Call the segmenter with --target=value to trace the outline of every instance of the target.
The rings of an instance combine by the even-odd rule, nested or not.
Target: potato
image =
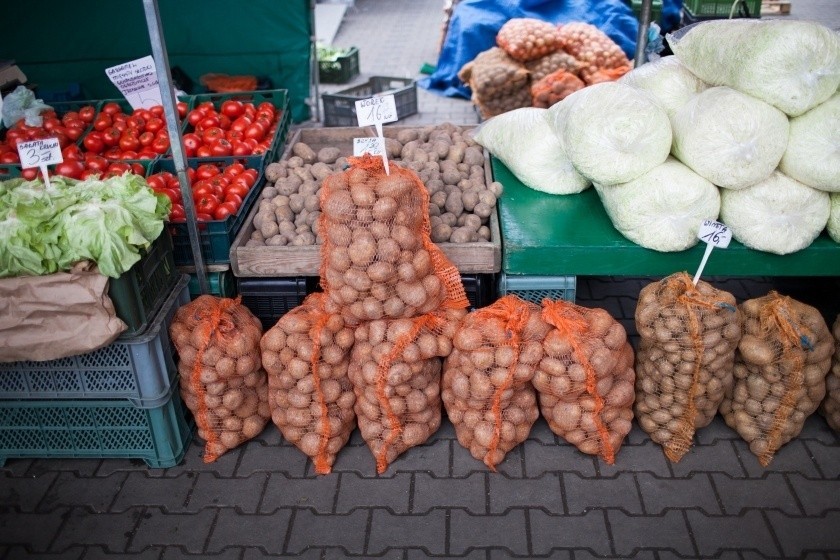
[[[296,156],[300,157],[304,163],[312,164],[317,161],[317,155],[313,149],[305,143],[301,142],[296,142],[292,147],[292,153]]]
[[[341,154],[339,149],[334,147],[325,147],[318,151],[317,158],[318,162],[326,164],[333,164],[339,158]]]

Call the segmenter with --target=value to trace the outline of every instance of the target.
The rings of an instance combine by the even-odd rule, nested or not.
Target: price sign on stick
[[[63,159],[58,138],[47,138],[18,143],[17,148],[22,168],[26,169],[38,167],[41,171],[47,188],[50,188],[47,166],[62,163]]]
[[[382,124],[397,121],[398,118],[394,96],[391,94],[356,101],[355,106],[358,123],[360,127],[371,125],[375,126],[379,138],[384,147],[384,139],[382,129]],[[389,174],[389,165],[384,148],[380,154],[384,163],[386,174]]]
[[[157,77],[154,59],[150,55],[142,58],[112,67],[106,69],[106,74],[131,105],[133,109],[144,108],[162,104],[162,97]]]
[[[383,141],[382,143],[382,138],[377,136],[378,137],[353,138],[353,150],[354,156],[358,157],[366,153],[375,156],[381,156],[385,151]]]
[[[705,252],[698,269],[693,279],[693,284],[696,285],[711,253],[715,247],[723,248],[727,248],[731,240],[732,236],[731,230],[725,225],[719,222],[711,220],[705,220],[701,225],[698,233],[698,237],[701,241],[705,241],[707,244]]]

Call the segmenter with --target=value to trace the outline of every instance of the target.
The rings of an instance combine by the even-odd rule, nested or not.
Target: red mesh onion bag
[[[548,108],[560,101],[572,93],[585,87],[587,85],[574,74],[564,70],[557,70],[531,85],[531,93],[533,101],[533,106],[541,108]]]

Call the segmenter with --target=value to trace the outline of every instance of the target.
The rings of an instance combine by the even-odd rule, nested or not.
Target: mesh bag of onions
[[[728,425],[736,430],[749,445],[750,451],[757,456],[760,464],[766,467],[780,447],[799,434],[807,417],[815,411],[825,396],[827,374],[829,370],[834,349],[834,341],[823,318],[817,309],[772,291],[768,296],[745,301],[740,306],[744,322],[743,333],[737,350],[734,372],[734,383],[726,392],[720,411]]]
[[[560,101],[572,93],[581,89],[587,85],[574,74],[561,69],[547,75],[531,85],[531,93],[534,106],[540,108],[547,108]]]
[[[340,314],[328,314],[324,309],[325,294],[313,293],[308,296],[301,305],[282,316],[276,325],[267,331],[261,340],[263,366],[268,374],[268,393],[272,419],[285,438],[311,458],[318,474],[328,474],[340,449],[346,444],[355,425],[354,403],[355,397],[348,375],[348,367],[354,339],[353,330],[346,326]]]
[[[548,75],[559,70],[564,70],[578,76],[582,66],[574,57],[563,51],[558,51],[551,54],[535,60],[526,63],[525,66],[530,73],[531,83],[536,82]]]
[[[543,357],[539,362],[532,382],[538,393],[541,411],[553,432],[567,440],[584,453],[598,455],[609,464],[614,464],[616,454],[632,426],[635,374],[633,368],[634,353],[628,341],[624,327],[602,309],[581,307],[565,301],[543,300],[542,319],[552,327],[543,340]]]
[[[261,323],[239,300],[204,295],[178,309],[170,327],[170,334],[179,356],[180,389],[181,397],[194,416],[198,427],[198,434],[205,442],[204,462],[213,462],[227,451],[260,434],[270,417],[266,374],[261,365],[260,351]]]
[[[442,358],[450,354],[455,328],[466,313],[464,309],[442,309],[416,318],[389,320],[377,320],[363,323],[355,328],[355,340],[348,374],[356,396],[355,408],[362,437],[368,444],[375,458],[378,473],[383,473],[391,462],[409,448],[422,444],[439,428],[441,419],[440,381]]]
[[[695,286],[687,273],[677,273],[645,287],[640,293],[635,314],[635,322],[640,339],[636,362],[636,390],[635,413],[640,426],[662,447],[667,458],[677,463],[690,448],[696,430],[708,425],[716,414],[727,389],[731,388],[736,347],[741,333],[741,319],[734,296],[701,280]]]
[[[820,411],[825,417],[830,427],[840,433],[840,315],[838,315],[832,330],[835,342],[835,351],[830,371],[826,379],[826,396],[821,406]]]
[[[558,32],[560,40],[560,48],[578,60],[581,64],[580,75],[587,84],[597,83],[605,80],[603,70],[617,70],[611,74],[614,80],[619,78],[632,69],[631,63],[620,47],[602,31],[593,25],[581,22],[573,22],[559,26]]]
[[[500,48],[494,47],[481,53],[472,61],[463,66],[458,75],[459,79],[470,87],[472,94],[472,101],[479,108],[482,118],[488,118],[518,108],[531,106],[531,95],[529,85],[529,72],[523,65],[510,57]]]
[[[325,306],[328,312],[341,313],[346,323],[354,326],[364,321],[413,317],[437,310],[448,297],[453,307],[466,308],[468,304],[458,270],[430,240],[429,194],[415,172],[394,165],[390,165],[390,174],[386,174],[381,158],[367,155],[360,158],[350,158],[351,166],[346,172],[329,175],[322,184],[320,230],[326,234],[322,249],[321,284],[328,296]]]
[[[459,443],[470,451],[473,457],[483,462],[492,470],[503,461],[506,453],[527,439],[533,424],[539,416],[535,391],[531,383],[537,365],[543,354],[542,341],[550,327],[540,318],[540,307],[510,295],[501,298],[489,306],[472,312],[465,317],[455,334],[452,352],[444,363],[442,396],[447,415],[454,425]]]
[[[514,18],[507,21],[500,29],[496,37],[497,45],[503,49],[511,58],[521,62],[526,62],[541,58],[554,52],[560,48],[560,39],[557,28],[553,24],[531,18]]]

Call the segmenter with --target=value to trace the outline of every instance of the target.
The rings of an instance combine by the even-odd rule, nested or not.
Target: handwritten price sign
[[[353,150],[354,156],[358,157],[366,153],[375,156],[380,156],[385,152],[382,138],[378,137],[368,137],[364,138],[353,138]]]
[[[397,121],[398,118],[394,96],[390,94],[383,96],[360,100],[355,102],[356,113],[359,127],[387,123]]]
[[[63,158],[60,147],[58,138],[48,138],[24,142],[20,142],[17,146],[22,168],[33,168],[57,164],[63,162]]]
[[[706,220],[702,223],[697,237],[702,241],[720,248],[727,248],[732,238],[732,232],[725,224],[711,220]]]

